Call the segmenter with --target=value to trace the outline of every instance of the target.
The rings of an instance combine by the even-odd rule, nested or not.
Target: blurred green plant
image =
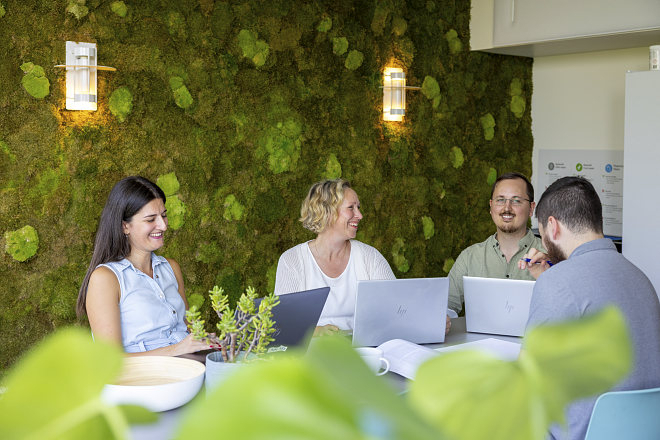
[[[5,232],[5,248],[6,252],[19,262],[24,262],[36,254],[39,246],[39,240],[37,232],[32,226],[27,225],[17,230]]]
[[[478,351],[461,351],[444,354],[421,365],[405,396],[399,396],[389,383],[374,375],[355,352],[345,338],[333,337],[320,338],[312,344],[306,355],[284,353],[265,362],[247,364],[203,399],[192,401],[183,411],[181,424],[173,435],[177,439],[215,438],[221,428],[223,436],[248,440],[265,438],[346,439],[392,439],[517,440],[544,439],[549,424],[563,421],[563,408],[574,400],[604,392],[625,376],[632,363],[632,350],[624,318],[616,308],[610,307],[593,316],[576,321],[534,328],[525,336],[519,360],[503,361]],[[127,437],[129,424],[153,421],[155,416],[140,408],[130,406],[114,407],[106,405],[99,396],[104,385],[117,377],[121,364],[121,352],[114,346],[92,341],[88,333],[79,329],[64,329],[49,337],[17,363],[1,383],[6,390],[0,399],[0,439],[114,439]],[[226,301],[220,292],[215,301],[222,308]]]
[[[330,153],[327,160],[325,170],[324,177],[328,179],[336,179],[342,176],[342,170],[341,165],[338,160],[334,153]]]
[[[410,265],[404,254],[406,249],[405,242],[403,238],[397,237],[392,248],[392,255],[394,264],[398,270],[402,273],[406,273],[410,269]]]
[[[0,3],[0,18],[4,17],[4,16],[6,12],[6,10],[4,6]]]
[[[205,321],[200,318],[200,313],[195,307],[191,307],[186,313],[186,318],[190,332],[197,340],[206,340],[212,345],[220,349],[224,362],[235,362],[239,360],[246,360],[252,354],[259,355],[265,353],[269,343],[273,341],[272,335],[276,331],[275,323],[272,319],[272,309],[279,304],[279,298],[272,293],[262,299],[257,309],[254,302],[257,297],[255,289],[249,286],[241,296],[235,309],[229,308],[229,299],[221,287],[215,286],[209,293],[211,305],[220,320],[216,325],[218,333],[208,333],[205,329]],[[239,359],[240,353],[244,353],[243,358]]]
[[[176,176],[175,172],[171,172],[166,174],[158,176],[156,183],[161,189],[164,193],[166,197],[176,194],[179,190],[180,184]]]
[[[60,329],[29,351],[3,379],[2,384],[6,391],[0,395],[0,438],[5,440],[22,439],[48,440],[53,439],[126,439],[129,423],[148,423],[156,420],[157,416],[144,408],[133,406],[116,407],[104,403],[100,397],[103,386],[118,377],[122,362],[122,356],[118,347],[99,341],[93,342],[89,332],[76,328]]]
[[[513,362],[502,361],[478,351],[460,351],[432,359],[420,367],[410,389],[410,402],[428,421],[456,440],[473,440],[487,438],[491,440],[518,440],[543,439],[551,422],[564,423],[563,409],[571,402],[582,397],[594,396],[606,390],[622,379],[631,367],[633,354],[625,321],[618,309],[610,307],[597,314],[578,321],[535,328],[526,335],[519,359]],[[476,416],[479,423],[465,423]]]

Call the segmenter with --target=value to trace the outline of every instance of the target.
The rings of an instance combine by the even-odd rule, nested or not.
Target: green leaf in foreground
[[[36,346],[9,372],[2,385],[7,390],[0,399],[0,439],[99,439],[124,437],[128,426],[127,413],[132,420],[153,421],[153,416],[149,416],[145,410],[137,407],[115,407],[104,404],[100,399],[101,391],[106,383],[112,382],[118,374],[122,363],[122,357],[119,349],[102,342],[93,342],[88,331],[72,328],[59,331]]]
[[[283,354],[269,361],[246,365],[233,375],[231,380],[223,383],[203,401],[196,402],[188,408],[178,438],[215,438],[221,430],[223,438],[258,439],[353,439],[382,438],[439,439],[443,438],[410,410],[403,400],[382,379],[375,376],[362,362],[347,341],[328,337],[315,342],[305,357]]]
[[[433,424],[444,429],[446,433],[456,440],[473,440],[487,438],[491,440],[522,440],[543,438],[551,422],[563,422],[563,408],[577,398],[593,396],[608,389],[620,380],[630,368],[632,360],[630,341],[623,317],[617,309],[609,308],[596,315],[574,322],[536,328],[527,333],[519,360],[511,362],[499,360],[478,351],[464,351],[445,354],[429,361],[420,367],[409,393],[411,404]],[[479,423],[466,423],[477,415]]]

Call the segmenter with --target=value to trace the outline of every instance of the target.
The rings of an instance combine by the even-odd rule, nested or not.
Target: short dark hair
[[[602,234],[603,228],[602,205],[598,195],[592,184],[586,178],[570,176],[558,179],[548,187],[542,195],[536,208],[536,215],[539,223],[546,227],[549,216],[553,216],[570,230],[575,233],[584,233],[590,231]]]
[[[492,187],[491,192],[491,199],[492,199],[495,189],[498,183],[503,180],[509,180],[520,179],[524,181],[526,185],[527,196],[530,202],[534,202],[534,190],[532,185],[528,178],[524,175],[520,173],[516,172],[509,172],[501,175],[496,179]]]
[[[166,197],[163,191],[155,184],[146,178],[138,176],[130,176],[121,180],[112,188],[102,212],[96,236],[92,258],[78,295],[76,314],[80,317],[86,314],[86,295],[90,277],[98,265],[115,261],[119,261],[130,254],[130,245],[128,239],[123,232],[123,222],[128,222],[137,212],[154,199],[160,199],[165,203]]]

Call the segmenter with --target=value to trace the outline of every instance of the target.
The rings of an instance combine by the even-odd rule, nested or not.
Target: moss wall
[[[139,174],[160,182],[169,196],[170,228],[162,253],[181,262],[191,303],[200,303],[208,289],[218,283],[234,295],[250,284],[263,293],[273,288],[276,264],[281,251],[312,237],[298,222],[299,206],[311,183],[327,176],[350,178],[360,197],[365,216],[357,238],[378,248],[389,261],[398,277],[445,276],[461,249],[493,232],[487,207],[491,182],[499,172],[514,170],[531,173],[531,60],[469,52],[469,2],[464,0],[289,0],[201,1],[0,0],[0,250],[0,368],[7,368],[24,349],[57,327],[75,322],[74,303],[91,254],[98,218],[111,186],[125,175]],[[65,73],[53,65],[65,63],[65,40],[97,42],[99,64],[117,67],[117,72],[99,72],[99,109],[95,112],[65,111]],[[409,110],[404,123],[382,123],[382,71],[387,64],[405,68],[409,85],[424,87],[407,93]]]

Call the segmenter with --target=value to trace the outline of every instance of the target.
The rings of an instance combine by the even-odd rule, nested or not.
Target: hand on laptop
[[[449,315],[447,315],[446,318],[446,327],[445,334],[446,336],[449,332],[451,327],[451,319]]]
[[[315,328],[313,336],[315,337],[320,336],[332,335],[340,333],[340,329],[336,326],[329,324],[326,325],[322,326],[318,326]]]
[[[544,253],[534,248],[531,248],[518,263],[519,269],[523,270],[527,269],[532,276],[536,279],[546,270],[551,266],[548,261],[548,256]]]

